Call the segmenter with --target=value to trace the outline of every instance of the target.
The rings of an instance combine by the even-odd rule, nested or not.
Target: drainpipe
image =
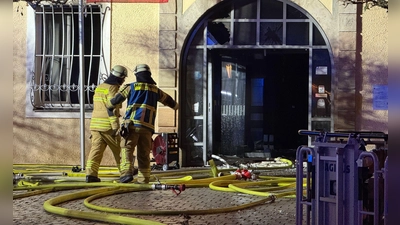
[[[84,0],[79,0],[79,62],[80,80],[79,78],[80,87],[79,91],[80,95],[80,135],[81,133],[80,138],[81,160],[81,167],[83,171],[85,168],[85,113],[85,102],[84,98],[85,88],[84,86],[85,82],[84,76],[85,78],[84,55],[84,19],[83,15],[84,5]]]

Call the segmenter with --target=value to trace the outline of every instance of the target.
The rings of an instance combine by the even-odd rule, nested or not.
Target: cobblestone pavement
[[[265,197],[229,192],[214,191],[208,188],[188,188],[178,196],[168,190],[163,191],[159,190],[150,191],[132,192],[114,195],[95,200],[91,203],[99,206],[115,208],[151,210],[197,210],[215,208],[215,209],[229,207],[255,201]],[[118,214],[126,216],[155,221],[170,225],[215,225],[213,224],[223,225],[295,225],[295,198],[277,198],[275,202],[263,204],[249,208],[232,212],[201,215],[144,215]],[[89,220],[66,217],[46,212],[43,207],[43,203],[47,200],[66,193],[77,192],[80,190],[69,190],[37,195],[13,200],[13,224],[19,225],[46,224],[69,224],[80,225],[78,224],[96,225],[111,224],[93,220]],[[91,212],[96,212],[88,208],[83,203],[83,199],[82,199],[56,205],[63,208]]]
[[[204,210],[215,209],[214,213],[200,214],[154,215],[140,215],[132,214],[112,213],[90,209],[84,205],[84,198],[70,201],[57,205],[58,207],[85,212],[92,212],[130,217],[154,221],[169,225],[296,225],[296,219],[295,213],[296,209],[296,201],[294,197],[286,197],[278,198],[273,202],[264,203],[244,209],[227,212],[218,210],[253,202],[267,198],[264,197],[236,192],[217,191],[207,187],[189,187],[178,195],[170,190],[157,190],[133,192],[129,192],[111,195],[93,200],[91,204],[103,208],[137,210],[162,211]],[[76,218],[68,217],[46,212],[43,205],[45,201],[64,194],[73,193],[79,193],[90,188],[67,190],[34,195],[29,197],[18,198],[13,200],[13,224],[17,225],[48,224],[98,225],[113,224],[92,219]],[[294,169],[274,170],[262,175],[275,176],[292,176],[296,174]],[[20,193],[15,191],[14,194]]]

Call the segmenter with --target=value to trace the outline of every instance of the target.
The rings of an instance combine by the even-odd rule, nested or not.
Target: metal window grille
[[[36,34],[35,41],[35,55],[34,70],[32,74],[30,83],[31,93],[30,98],[34,111],[62,111],[64,112],[80,110],[80,98],[79,43],[79,9],[77,5],[37,5],[35,15],[35,30]],[[84,8],[84,19],[83,32],[84,40],[83,44],[84,48],[84,77],[85,82],[83,86],[85,94],[84,98],[85,109],[92,109],[93,98],[94,90],[101,80],[104,80],[106,75],[102,74],[100,68],[104,59],[102,52],[102,32],[103,17],[100,5],[86,5]]]

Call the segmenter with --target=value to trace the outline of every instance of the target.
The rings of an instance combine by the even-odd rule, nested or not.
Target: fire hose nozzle
[[[177,195],[178,195],[183,191],[184,191],[186,187],[185,188],[185,184],[178,185],[174,185],[158,184],[152,184],[152,189],[155,190],[171,190]]]

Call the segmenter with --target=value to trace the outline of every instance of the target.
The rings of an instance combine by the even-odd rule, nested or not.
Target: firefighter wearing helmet
[[[156,82],[152,79],[150,67],[146,64],[139,64],[134,68],[134,73],[136,77],[136,82],[124,85],[117,94],[110,102],[113,106],[117,106],[127,99],[127,105],[126,112],[123,118],[124,122],[121,128],[121,136],[126,140],[122,142],[121,155],[121,162],[120,170],[121,174],[120,179],[120,183],[127,183],[133,181],[133,171],[134,157],[133,155],[135,147],[137,146],[138,174],[137,183],[149,183],[150,179],[150,154],[152,142],[152,136],[154,133],[154,127],[157,110],[157,103],[159,102],[177,111],[179,105],[172,97],[157,87]]]
[[[124,66],[116,65],[112,69],[108,78],[102,83],[96,87],[93,99],[93,110],[90,124],[91,136],[91,147],[86,166],[86,182],[98,182],[102,181],[98,177],[98,172],[103,155],[104,152],[107,146],[111,149],[117,165],[119,169],[121,159],[120,154],[121,150],[120,143],[120,137],[117,131],[119,130],[119,121],[121,104],[115,106],[114,110],[109,110],[107,107],[109,100],[115,96],[127,76],[127,70]]]

